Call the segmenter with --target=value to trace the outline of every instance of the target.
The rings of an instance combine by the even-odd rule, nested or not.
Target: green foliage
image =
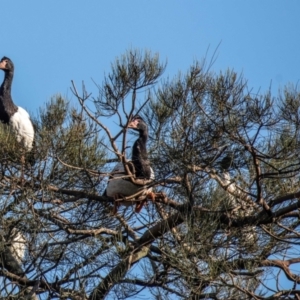
[[[91,178],[87,171],[89,169],[93,170],[102,166],[105,158],[105,152],[102,146],[102,140],[99,134],[99,130],[87,117],[82,110],[78,111],[74,108],[70,107],[68,102],[59,95],[51,99],[50,103],[46,105],[46,108],[40,112],[40,122],[38,123],[37,130],[36,144],[38,144],[40,163],[43,167],[45,171],[43,172],[44,180],[53,180],[64,181],[65,187],[75,185],[79,188],[94,188],[98,181]]]
[[[18,143],[14,134],[14,133],[8,125],[0,123],[0,160],[4,163],[8,160],[12,161],[13,162],[19,162],[21,158],[21,157],[25,152],[21,145]]]
[[[79,103],[75,105],[60,95],[53,96],[34,121],[36,129],[34,152],[35,163],[29,166],[28,157],[7,126],[0,124],[0,202],[1,210],[0,247],[1,297],[40,299],[129,299],[134,297],[158,299],[283,299],[296,296],[299,279],[293,267],[298,263],[300,173],[299,144],[299,91],[292,86],[287,87],[275,98],[269,90],[264,94],[253,93],[244,78],[231,70],[215,73],[205,67],[205,63],[195,62],[185,74],[181,73],[173,79],[162,79],[166,65],[160,62],[158,55],[147,51],[130,50],[113,63],[110,71],[98,87],[99,95],[95,100],[82,86],[82,96],[72,81],[72,90]],[[155,201],[149,201],[138,215],[132,208],[134,202],[125,202],[130,207],[120,206],[117,214],[112,214],[114,199],[105,196],[104,191],[115,162],[128,162],[134,138],[127,127],[132,115],[139,113],[149,127],[148,153],[156,180],[150,183],[155,193]],[[18,233],[23,237],[24,253],[19,261],[13,248]],[[280,285],[278,274],[282,271],[291,283],[288,291]]]
[[[101,88],[99,85],[99,96],[95,103],[98,110],[98,115],[109,116],[123,112],[128,118],[130,114],[132,114],[134,109],[136,109],[137,102],[136,95],[137,91],[142,90],[153,85],[162,74],[165,68],[165,64],[160,64],[158,54],[152,54],[148,51],[143,52],[136,50],[131,50],[121,57],[116,59],[115,63],[111,67],[111,71],[106,78]]]

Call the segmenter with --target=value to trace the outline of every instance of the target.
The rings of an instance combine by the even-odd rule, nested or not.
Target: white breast
[[[19,264],[21,263],[24,257],[26,248],[26,241],[23,235],[15,229],[13,229],[11,233],[12,233],[13,237],[11,241],[11,244],[10,249],[12,253],[13,256],[15,257]]]
[[[27,151],[31,151],[34,138],[34,129],[29,115],[26,110],[20,107],[18,107],[18,111],[10,118],[10,123],[9,123],[13,130],[16,136],[18,142],[23,143],[23,144]]]

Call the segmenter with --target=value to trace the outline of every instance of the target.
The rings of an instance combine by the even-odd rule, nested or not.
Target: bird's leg
[[[139,213],[145,204],[147,204],[147,198],[149,198],[153,201],[151,202],[155,202],[155,200],[156,194],[153,192],[148,192],[146,196],[146,199],[139,202],[138,201],[135,208],[135,212],[138,213]]]
[[[114,203],[113,214],[115,215],[117,213],[118,209],[120,206],[120,201],[117,201],[118,199],[123,198],[125,197],[123,195],[118,193],[119,194],[115,194],[114,197]]]
[[[152,192],[148,192],[147,194],[147,198],[149,198],[153,201],[151,202],[155,202],[156,194],[157,193],[155,193],[151,191]]]
[[[146,200],[141,201],[137,202],[137,203],[135,207],[135,211],[136,213],[140,213],[140,211],[141,211],[143,207],[146,202]]]
[[[115,215],[117,212],[120,205],[119,201],[115,201],[120,197],[117,195],[114,196],[114,201],[113,214]]]

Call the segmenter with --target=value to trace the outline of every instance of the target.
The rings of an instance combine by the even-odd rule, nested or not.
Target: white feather
[[[119,177],[123,177],[126,176],[123,164],[122,163],[118,163],[114,168],[112,172],[113,173],[113,177],[108,183],[108,185],[106,191],[107,196],[112,197],[113,197],[118,194],[120,194],[124,196],[129,196],[134,194],[144,189],[144,187],[140,185],[136,185],[129,180],[125,180]],[[151,170],[151,177],[150,179],[154,180],[155,178],[154,173],[152,167]],[[145,193],[143,193],[146,197],[146,194],[152,191],[152,188],[147,188],[149,189],[145,189]],[[141,199],[139,196],[139,201],[144,199]]]
[[[23,235],[15,229],[13,229],[11,233],[13,236],[11,242],[10,251],[11,249],[12,254],[18,262],[20,264],[22,261],[24,257],[26,248],[26,241]]]
[[[250,216],[255,213],[255,208],[250,203],[245,201],[245,197],[243,197],[242,193],[237,187],[234,181],[232,181],[229,172],[225,172],[222,174],[224,186],[226,186],[227,191],[230,193],[228,198],[230,206],[234,208],[232,211],[232,215],[237,217],[241,217]],[[257,239],[256,228],[255,226],[245,226],[241,229],[241,233],[239,239],[242,243],[242,244],[254,247],[256,244]]]
[[[18,111],[10,118],[10,125],[16,135],[17,141],[23,144],[26,150],[29,151],[32,149],[33,142],[34,138],[34,129],[29,115],[27,111],[20,107],[18,107]]]

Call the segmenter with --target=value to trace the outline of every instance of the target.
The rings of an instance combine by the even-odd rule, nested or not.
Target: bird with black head
[[[135,211],[140,212],[147,200],[148,197],[154,201],[155,195],[152,191],[152,187],[147,186],[149,183],[142,185],[133,183],[128,177],[124,169],[123,163],[118,163],[113,170],[106,191],[106,196],[112,197],[116,200],[133,195],[141,191],[143,191],[137,199],[133,199],[133,201],[115,201],[115,205],[114,212],[116,212],[119,205],[131,206],[135,204]],[[154,172],[150,165],[147,151],[148,127],[144,120],[139,116],[134,116],[128,124],[128,128],[129,128],[139,132],[139,136],[133,145],[131,161],[129,163],[129,167],[132,163],[132,172],[135,178],[148,181],[150,180],[154,180]]]

